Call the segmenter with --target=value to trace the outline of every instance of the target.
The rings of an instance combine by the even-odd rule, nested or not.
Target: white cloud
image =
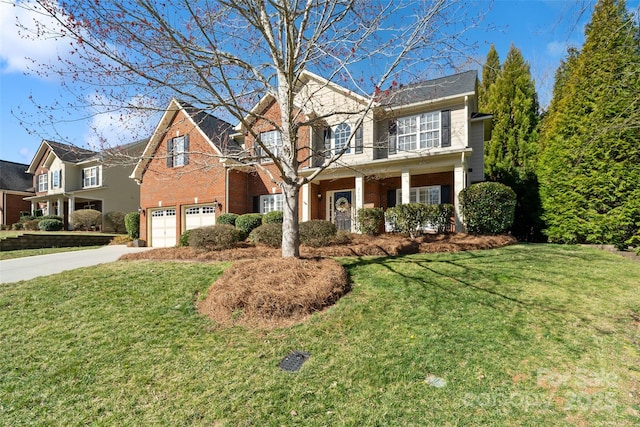
[[[25,72],[34,69],[34,64],[48,64],[58,60],[59,56],[67,57],[69,53],[69,40],[59,37],[37,37],[38,29],[42,30],[45,26],[49,28],[60,28],[53,19],[35,11],[39,8],[33,0],[19,1],[13,0],[9,2],[0,1],[0,72],[7,73]]]
[[[114,102],[101,94],[94,94],[88,97],[93,108],[93,115],[89,124],[90,130],[84,139],[90,149],[99,150],[109,147],[133,142],[141,139],[150,137],[159,120],[160,110],[154,106],[153,100],[140,96],[135,96],[126,101],[130,108],[120,108],[110,107]]]

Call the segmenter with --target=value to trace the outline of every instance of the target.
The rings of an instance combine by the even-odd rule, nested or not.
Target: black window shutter
[[[184,136],[184,155],[183,153],[184,159],[184,165],[190,164],[189,163],[189,135],[187,134],[185,135]]]
[[[330,127],[325,127],[324,130],[324,143],[325,157],[329,158],[330,156],[331,158],[331,139],[332,131]]]
[[[387,208],[395,207],[397,202],[396,201],[396,189],[391,189],[387,191]]]
[[[173,167],[173,139],[168,139],[167,142],[167,155],[166,164],[169,168]]]
[[[62,168],[59,172],[59,187],[62,188],[62,175],[63,173]]]
[[[96,167],[96,185],[101,185],[100,174],[100,167]]]
[[[260,196],[254,196],[253,199],[253,213],[260,213]]]
[[[86,186],[85,185],[85,171],[83,168],[81,176],[82,182],[82,187]]]
[[[441,203],[445,203],[450,204],[452,203],[451,192],[451,186],[449,185],[442,185],[441,188]]]
[[[445,110],[441,112],[441,147],[451,147],[451,135],[450,110]]]
[[[396,154],[397,150],[396,149],[397,127],[397,122],[394,120],[389,120],[388,125],[389,132],[387,133],[389,134],[388,141],[388,152],[391,156],[391,154]]]
[[[356,129],[355,136],[355,152],[356,154],[363,153],[363,131],[362,126],[360,126]]]

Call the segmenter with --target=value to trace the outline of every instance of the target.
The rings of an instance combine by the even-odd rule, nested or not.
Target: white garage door
[[[176,208],[172,208],[168,209],[159,209],[151,211],[151,247],[172,247],[176,245],[176,229],[177,225],[176,220]]]
[[[214,206],[210,205],[204,205],[200,206],[189,207],[185,211],[185,229],[188,230],[204,226],[213,225],[215,224],[215,210]]]

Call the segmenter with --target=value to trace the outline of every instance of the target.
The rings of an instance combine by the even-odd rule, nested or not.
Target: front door
[[[338,230],[351,231],[352,221],[352,191],[338,191],[334,193],[332,210],[334,222]]]

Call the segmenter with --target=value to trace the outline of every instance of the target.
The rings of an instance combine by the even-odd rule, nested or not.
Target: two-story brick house
[[[477,113],[477,72],[471,71],[379,92],[371,98],[363,97],[310,72],[304,72],[297,88],[296,108],[301,122],[323,117],[312,126],[301,126],[298,132],[302,175],[316,177],[301,189],[299,212],[301,220],[324,219],[334,222],[341,229],[355,231],[355,214],[360,207],[390,207],[400,203],[453,203],[456,209],[456,229],[461,230],[458,195],[469,183],[484,180],[483,144],[489,137],[491,116]],[[141,237],[154,246],[174,246],[181,232],[196,226],[215,223],[215,215],[224,212],[242,213],[282,210],[283,198],[277,183],[278,171],[267,157],[261,156],[254,134],[276,154],[282,148],[282,140],[274,125],[279,122],[280,110],[273,98],[265,96],[245,118],[244,124],[235,127],[173,99],[132,176],[141,184],[141,204],[145,212]],[[242,165],[238,158],[247,156],[259,159],[260,167]],[[339,150],[346,151],[342,157],[318,174],[324,164]],[[194,209],[208,205],[209,217],[205,220]],[[189,146],[174,142],[186,135]],[[194,161],[175,160],[175,155],[186,156]],[[199,220],[189,221],[189,215],[200,216]]]
[[[102,212],[103,216],[110,212],[117,211],[126,213],[139,210],[139,188],[129,178],[132,167],[130,162],[116,161],[117,153],[123,153],[129,158],[137,157],[147,141],[141,141],[121,147],[99,152],[53,141],[43,140],[26,172],[33,174],[33,185],[35,189],[35,196],[24,198],[31,202],[31,211],[41,210],[44,215],[57,215],[63,218],[66,227],[70,229],[69,216],[77,209],[94,209]],[[108,230],[108,224],[104,224],[103,230]]]

